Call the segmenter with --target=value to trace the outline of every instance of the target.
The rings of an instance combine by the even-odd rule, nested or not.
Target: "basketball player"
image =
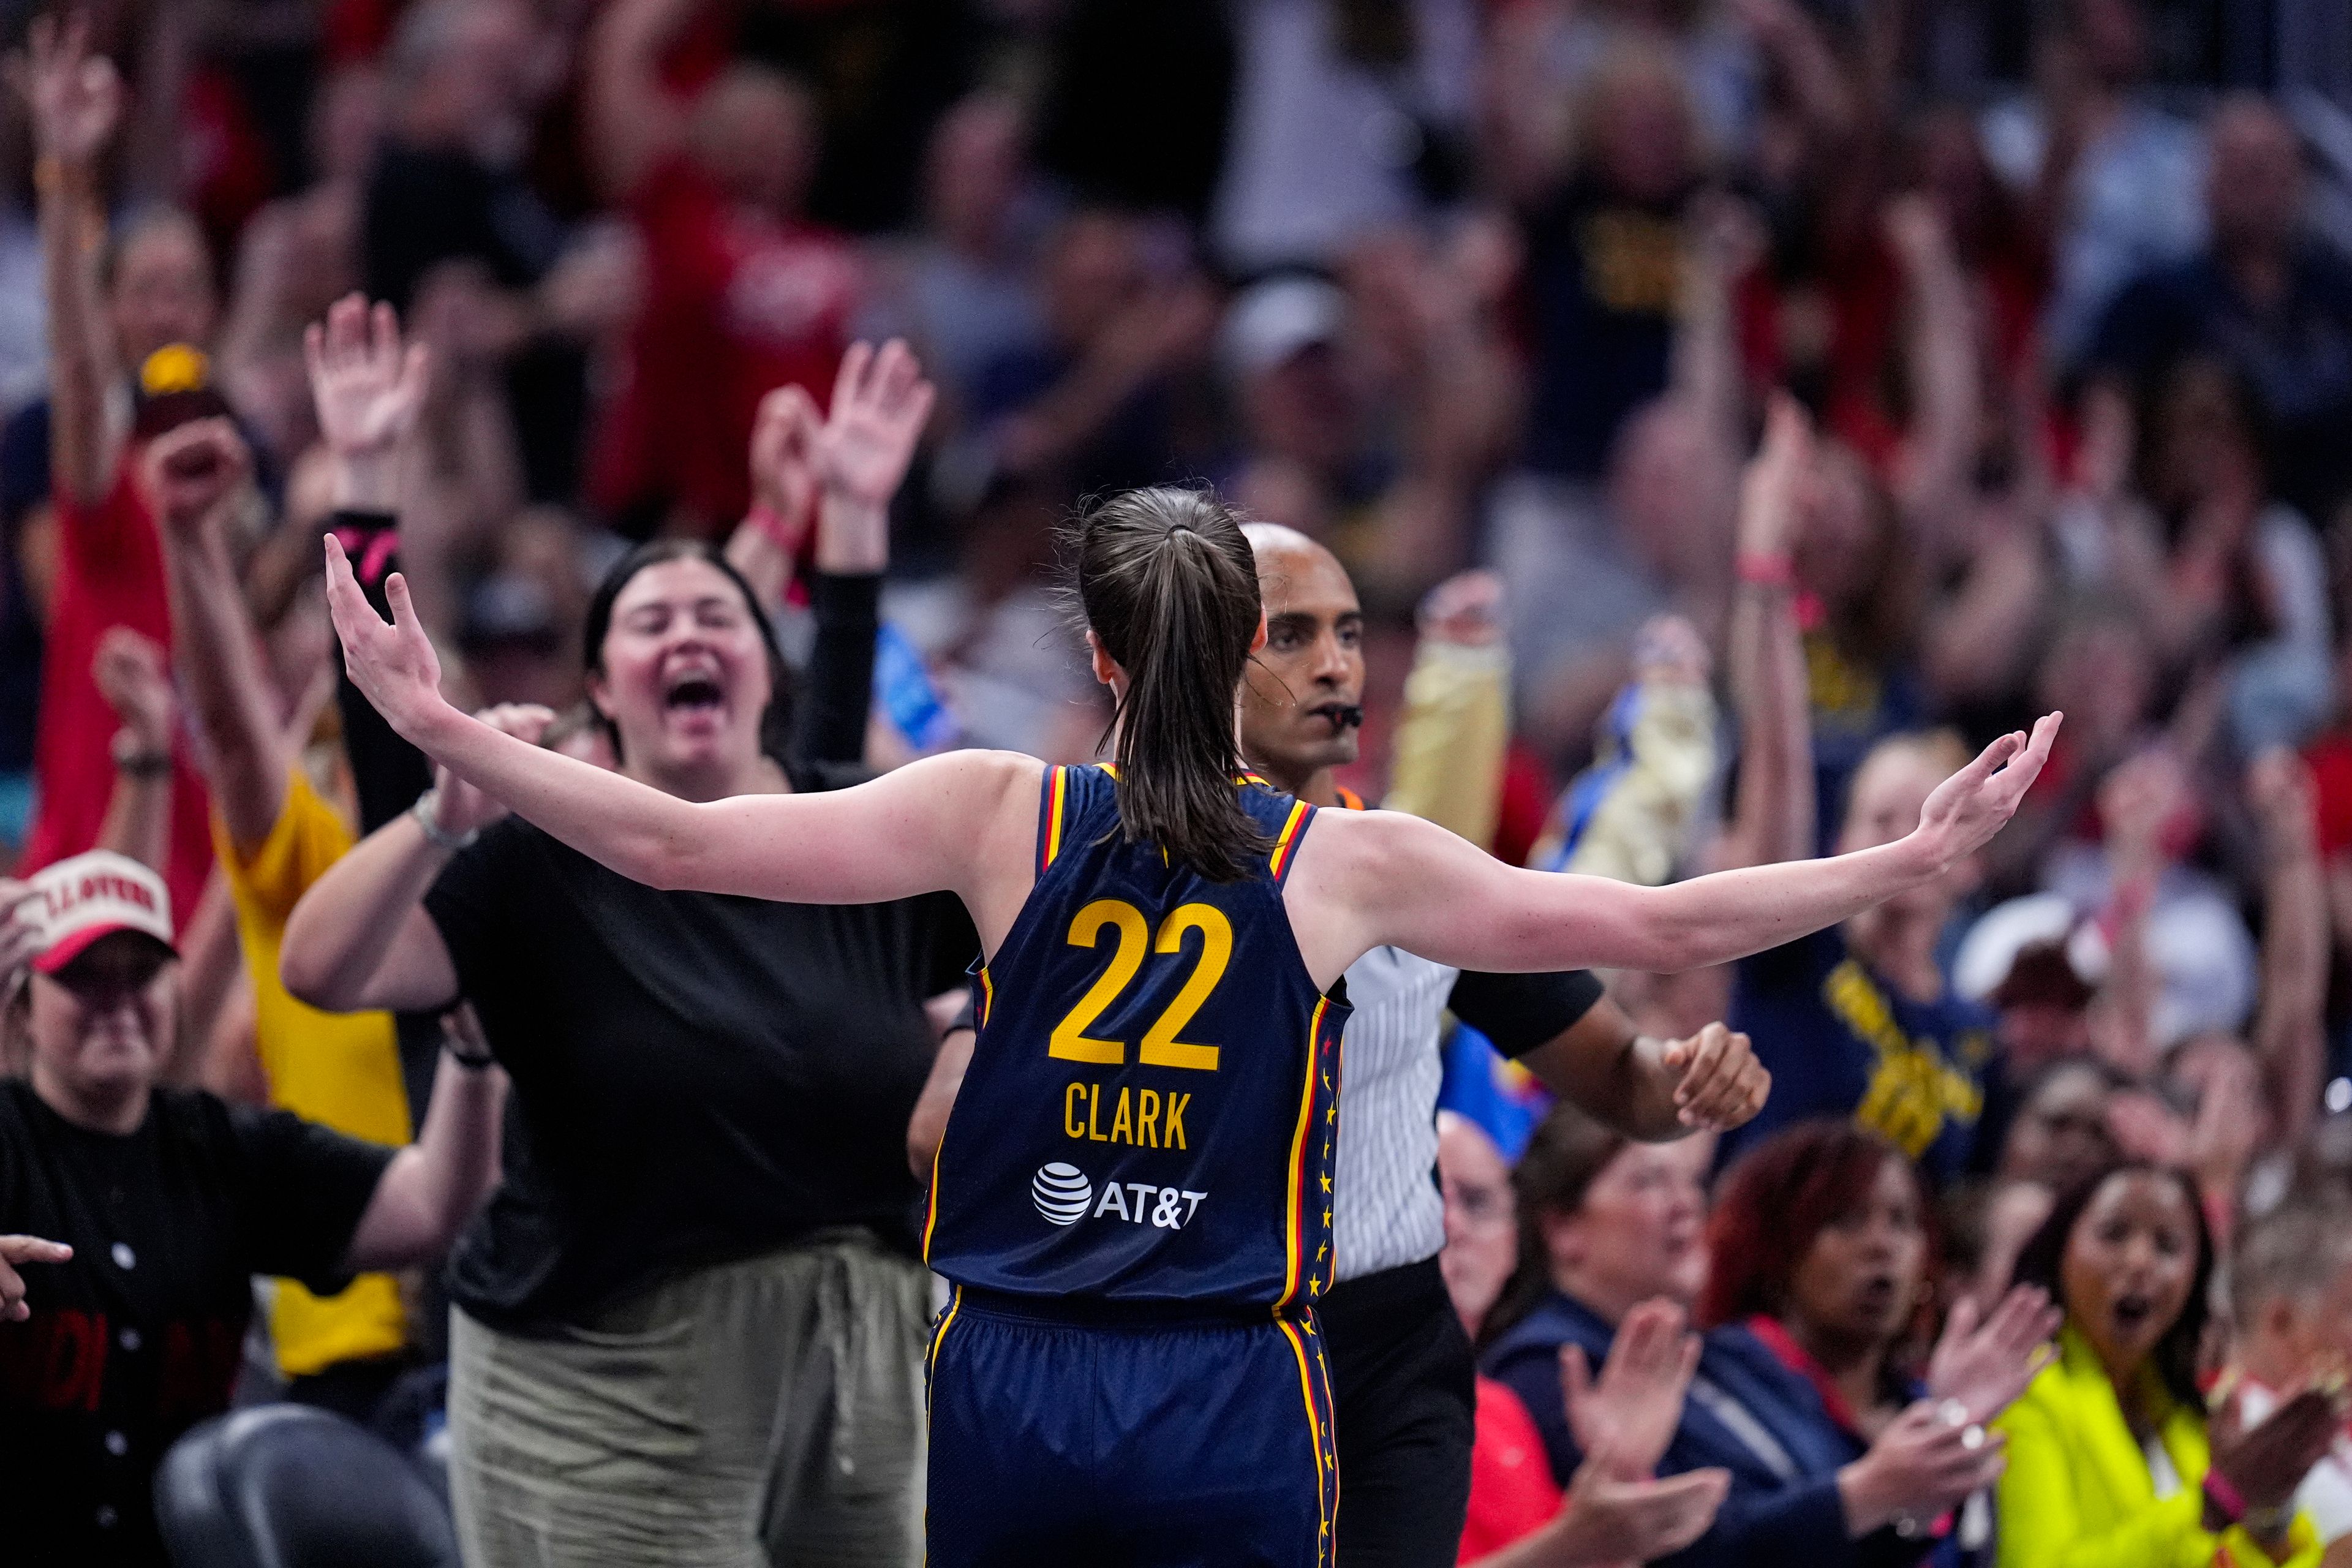
[[[1345,1506],[1335,1523],[1341,1568],[1442,1568],[1455,1562],[1467,1505],[1475,1415],[1474,1355],[1435,1265],[1445,1228],[1434,1173],[1442,1016],[1450,1010],[1477,1027],[1550,1088],[1627,1135],[1655,1141],[1741,1125],[1761,1108],[1770,1080],[1742,1037],[1716,1026],[1690,1043],[1645,1040],[1588,971],[1517,975],[1464,973],[1392,948],[1379,948],[1351,964],[1333,1206],[1336,1283],[1316,1308],[1331,1376]],[[1268,637],[1244,672],[1237,705],[1244,762],[1276,788],[1318,807],[1362,809],[1362,800],[1337,784],[1333,769],[1356,761],[1364,669],[1361,608],[1345,567],[1324,547],[1289,528],[1253,522],[1243,529],[1253,548]],[[910,1131],[910,1151],[927,1172],[974,1042],[970,1014],[946,1036]]]
[[[965,752],[923,760],[851,790],[689,803],[497,732],[442,700],[437,660],[398,578],[388,584],[392,625],[374,615],[331,537],[330,599],[352,678],[396,731],[452,772],[617,873],[655,885],[801,901],[863,902],[947,889],[965,901],[982,937],[982,1036],[936,1163],[926,1256],[956,1289],[931,1342],[930,1552],[939,1564],[1067,1563],[1320,1564],[1328,1562],[1337,1484],[1327,1382],[1311,1305],[1328,1283],[1341,975],[1366,951],[1390,944],[1447,963],[1522,972],[1589,964],[1666,971],[1727,961],[1832,922],[1937,875],[1997,833],[2044,762],[2059,720],[2001,739],[1928,797],[1918,827],[1898,842],[1831,859],[1752,868],[1657,889],[1509,868],[1439,827],[1392,813],[1319,812],[1240,774],[1233,694],[1265,629],[1253,556],[1232,514],[1210,494],[1166,489],[1123,492],[1087,513],[1073,541],[1095,671],[1117,699],[1116,769],[1053,767],[1019,754]]]

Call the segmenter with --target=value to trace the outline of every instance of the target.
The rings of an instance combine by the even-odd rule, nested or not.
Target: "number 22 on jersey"
[[[1050,1034],[1049,1057],[1099,1065],[1124,1065],[1126,1042],[1090,1037],[1087,1033],[1140,973],[1149,952],[1181,956],[1187,933],[1198,931],[1201,940],[1193,968],[1180,991],[1143,1036],[1136,1058],[1141,1065],[1216,1071],[1220,1047],[1183,1042],[1181,1034],[1213,993],[1231,960],[1234,938],[1227,916],[1213,906],[1196,902],[1181,905],[1163,918],[1154,940],[1143,911],[1125,900],[1104,899],[1085,905],[1073,919],[1067,941],[1072,947],[1099,948],[1107,933],[1115,936],[1116,946],[1105,971]]]

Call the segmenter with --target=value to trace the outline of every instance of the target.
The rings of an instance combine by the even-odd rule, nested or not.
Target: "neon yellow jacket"
[[[2204,1412],[2174,1402],[2158,1388],[2153,1368],[2144,1370],[2153,1410],[2162,1411],[2158,1438],[2183,1483],[2180,1492],[2158,1501],[2146,1458],[2128,1429],[2107,1374],[2088,1343],[2070,1322],[2061,1332],[2059,1360],[2042,1373],[2021,1399],[1994,1424],[2007,1435],[2007,1468],[1999,1484],[1999,1568],[2314,1568],[2323,1550],[2308,1519],[2297,1514],[2289,1536],[2294,1550],[2283,1565],[2275,1563],[2239,1528],[2216,1536],[2202,1528],[2201,1482],[2210,1462]]]

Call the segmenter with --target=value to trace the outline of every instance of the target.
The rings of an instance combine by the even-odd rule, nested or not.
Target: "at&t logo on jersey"
[[[1036,1208],[1052,1225],[1066,1226],[1086,1216],[1093,1194],[1091,1184],[1083,1173],[1066,1163],[1054,1162],[1040,1168],[1032,1183],[1032,1197]]]
[[[1198,1211],[1206,1193],[1139,1182],[1106,1183],[1097,1203],[1090,1179],[1076,1167],[1061,1161],[1044,1164],[1032,1179],[1032,1201],[1047,1222],[1058,1226],[1071,1226],[1090,1214],[1097,1218],[1111,1215],[1136,1225],[1181,1230]]]

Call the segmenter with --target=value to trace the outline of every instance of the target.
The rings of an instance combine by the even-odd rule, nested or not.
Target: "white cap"
[[[1287,274],[1262,280],[1243,290],[1226,310],[1221,330],[1221,357],[1228,374],[1238,378],[1255,374],[1281,364],[1304,349],[1338,341],[1348,312],[1348,299],[1337,286],[1318,278]]]
[[[2095,922],[2081,917],[2071,900],[2059,893],[2040,893],[2011,899],[1991,909],[1969,927],[1953,961],[1953,987],[1969,1001],[1985,1002],[2009,980],[2020,953],[2032,947],[2062,948],[2070,968],[2087,989],[2094,989],[2105,980],[2109,962],[2107,945]]]
[[[31,913],[43,928],[42,946],[31,963],[42,973],[55,973],[100,939],[121,931],[137,931],[173,950],[173,930],[167,889],[163,879],[147,867],[118,854],[100,849],[55,862],[28,878],[28,887],[40,896]]]

